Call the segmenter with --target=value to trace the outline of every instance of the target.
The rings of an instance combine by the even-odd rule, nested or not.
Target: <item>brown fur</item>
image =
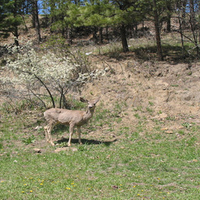
[[[82,99],[80,100],[85,101],[89,104],[88,105],[87,111],[73,110],[62,109],[54,108],[48,109],[48,110],[44,112],[44,118],[45,118],[47,122],[47,126],[44,127],[46,140],[48,142],[52,145],[54,146],[51,135],[51,131],[55,125],[60,124],[69,125],[69,130],[70,134],[69,137],[68,146],[71,146],[71,141],[73,133],[74,127],[77,126],[78,132],[79,142],[81,145],[81,132],[80,127],[88,122],[88,121],[93,115],[95,108],[96,103],[98,102],[100,98],[97,99],[97,100],[89,102],[89,101]]]

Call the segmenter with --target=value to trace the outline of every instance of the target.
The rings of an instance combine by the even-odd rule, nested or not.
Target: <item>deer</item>
[[[86,111],[77,110],[73,110],[54,108],[49,109],[44,112],[44,118],[45,118],[47,122],[47,126],[44,127],[46,142],[51,144],[53,146],[55,145],[52,140],[51,133],[52,130],[54,126],[58,125],[56,124],[61,124],[69,126],[69,137],[68,144],[69,148],[71,145],[71,141],[75,126],[77,127],[78,139],[79,143],[82,144],[81,139],[81,126],[87,123],[89,120],[93,115],[95,108],[96,105],[100,98],[100,97],[95,100],[91,101],[86,100],[82,98],[79,99],[83,102],[87,102],[88,106]]]

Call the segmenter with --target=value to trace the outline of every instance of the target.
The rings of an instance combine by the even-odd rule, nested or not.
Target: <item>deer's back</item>
[[[60,109],[56,108],[52,108],[44,112],[44,116],[47,121],[53,121],[57,123],[68,124],[72,122],[78,125],[82,120],[84,113],[84,111],[74,110]]]

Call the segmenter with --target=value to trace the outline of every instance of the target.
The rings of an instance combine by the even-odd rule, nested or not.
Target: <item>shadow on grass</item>
[[[62,125],[63,124],[58,124],[53,130],[51,134],[54,135],[60,135],[62,132],[62,136],[60,137],[62,137],[64,133],[64,135],[68,135],[69,134],[69,130],[68,126]],[[81,139],[82,143],[88,145],[94,145],[105,144],[103,145],[108,146],[114,142],[118,141],[117,140],[117,139],[110,141],[105,141],[93,140],[85,139]],[[66,143],[66,147],[69,139],[64,137],[56,141],[57,144],[61,144],[63,143],[65,147],[65,143]],[[79,144],[78,139],[73,139],[73,137],[71,141],[72,145],[73,143],[75,144]],[[75,136],[75,133],[74,134]]]
[[[105,146],[109,146],[113,143],[117,141],[117,139],[116,139],[112,141],[103,141],[93,140],[85,139],[81,139],[82,144],[89,145],[95,145],[104,144]],[[67,143],[68,142],[68,138],[66,139],[67,138],[63,138],[61,139],[56,141],[57,144]],[[79,144],[78,139],[72,139],[71,142],[73,144]]]
[[[187,63],[194,60],[195,59],[197,59],[197,55],[196,51],[190,44],[186,45],[185,46],[185,50],[183,51],[182,47],[178,45],[175,45],[166,44],[162,45],[163,56],[165,61],[169,62],[178,63],[182,62],[183,63]],[[123,60],[133,57],[142,61],[150,61],[150,60],[154,61],[158,60],[157,57],[157,46],[155,45],[153,46],[139,47],[135,48],[131,48],[129,52],[125,53],[124,53],[121,51],[114,52],[110,53],[107,54],[108,57],[117,59],[118,60]]]
[[[185,45],[185,50],[183,50],[181,46],[176,45],[172,45],[166,44],[167,45],[162,45],[163,56],[165,61],[177,63],[178,62],[188,63],[189,62],[195,58],[197,58],[197,55],[195,50],[192,51],[191,48],[192,50],[191,46],[187,45]],[[133,49],[134,54],[135,52],[135,57],[144,61],[152,60],[156,60],[157,58],[157,46],[150,46],[146,47],[142,47],[135,49]],[[188,53],[190,50],[190,54]]]

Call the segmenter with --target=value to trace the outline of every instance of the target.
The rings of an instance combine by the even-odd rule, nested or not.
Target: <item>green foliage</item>
[[[3,144],[4,143],[0,142],[0,147],[1,151],[3,148]]]
[[[65,95],[69,89],[81,87],[85,82],[89,81],[105,74],[104,69],[100,70],[92,70],[86,57],[81,51],[73,52],[73,53],[69,50],[67,55],[62,55],[62,51],[56,54],[50,51],[42,54],[38,52],[31,48],[31,45],[27,45],[26,47],[15,47],[8,50],[14,55],[14,59],[8,58],[4,70],[6,70],[13,73],[14,76],[1,77],[0,80],[1,84],[4,86],[4,90],[9,91],[14,96],[19,99],[27,99],[31,102],[37,99],[40,104],[46,107],[46,103],[44,101],[45,93],[40,91],[41,87],[45,89],[46,93],[50,98],[52,102],[52,106],[55,107],[55,103],[54,96],[59,96],[59,107],[65,106],[66,101]],[[15,85],[20,85],[23,89],[15,91]]]
[[[66,23],[69,27],[78,27],[83,25],[84,23],[83,18],[81,18],[82,9],[84,9],[81,6],[73,4],[72,2],[70,5],[69,3],[69,8],[66,12],[67,16],[66,15],[64,19]]]
[[[22,12],[21,8],[22,10],[23,1],[21,0],[12,1],[10,0],[1,0],[0,3],[0,36],[4,36],[5,37],[9,36],[9,33],[13,33],[14,36],[18,37],[18,33],[16,33],[16,30],[19,25],[22,24],[22,18],[21,16]]]
[[[100,1],[98,0],[91,3],[86,3],[85,7],[82,10],[82,17],[84,20],[85,27],[86,26],[91,26],[104,27],[113,24],[111,15],[112,17],[114,9],[114,8],[112,4],[107,1]]]
[[[62,36],[58,35],[51,35],[47,42],[44,44],[44,47],[53,47],[55,49],[60,48],[64,50],[64,47],[66,51],[67,46],[65,44],[66,38],[65,40]]]
[[[23,138],[22,141],[23,143],[27,145],[35,142],[35,136],[33,135],[27,138]]]
[[[123,6],[121,6],[119,2],[115,2],[115,1],[110,2],[106,0],[101,1],[97,0],[94,1],[90,2],[86,2],[84,6],[71,3],[68,8],[66,14],[67,12],[67,17],[66,15],[65,20],[66,24],[74,26],[91,26],[100,27],[113,26],[118,26],[122,24],[128,24],[139,21],[143,18],[141,10],[138,1],[133,1],[131,4],[123,2]],[[140,13],[140,15],[137,14]]]
[[[20,113],[24,110],[32,110],[36,108],[37,107],[38,109],[38,105],[34,103],[36,102],[33,100],[34,101],[24,100],[12,102],[14,101],[10,100],[6,102],[1,105],[1,110],[8,113],[13,113],[13,112],[17,114]]]

